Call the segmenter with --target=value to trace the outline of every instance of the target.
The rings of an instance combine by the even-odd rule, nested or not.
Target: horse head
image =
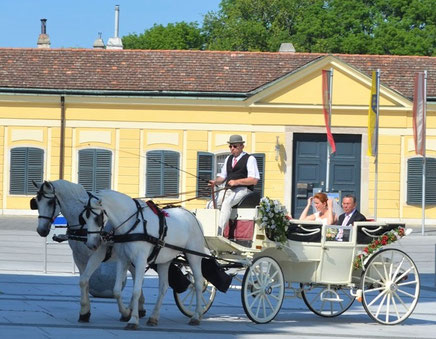
[[[38,224],[37,231],[40,236],[45,237],[49,234],[51,226],[55,219],[60,213],[60,203],[56,195],[55,189],[52,183],[48,181],[44,181],[39,187],[34,181],[33,184],[38,190],[36,197],[32,198],[30,202],[31,209],[38,209]]]
[[[94,250],[100,246],[102,238],[101,237],[104,232],[104,227],[107,221],[106,215],[101,199],[94,195],[88,192],[89,197],[88,202],[84,209],[79,218],[81,224],[83,223],[87,225],[87,240],[86,244],[89,249]]]

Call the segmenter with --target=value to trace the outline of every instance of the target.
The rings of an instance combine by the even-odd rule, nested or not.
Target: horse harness
[[[201,252],[195,251],[171,244],[165,242],[165,238],[167,234],[167,228],[166,218],[167,214],[164,209],[159,209],[154,202],[150,200],[146,202],[147,206],[159,217],[159,236],[155,237],[147,233],[147,221],[144,217],[143,212],[144,207],[139,202],[137,199],[131,199],[135,202],[137,210],[129,217],[126,220],[109,232],[102,231],[102,230],[94,232],[88,231],[88,233],[99,233],[107,241],[115,243],[121,243],[137,241],[145,241],[150,243],[155,246],[147,259],[147,264],[150,266],[154,264],[161,249],[164,247],[182,252],[196,255],[208,258],[215,258],[215,257]],[[134,223],[126,233],[117,235],[114,234],[115,230],[133,217],[136,216],[136,219]],[[143,233],[131,233],[141,221],[142,218]],[[104,225],[100,223],[101,229]]]
[[[86,223],[84,221],[80,214],[79,220],[79,224],[75,225],[71,225],[67,224],[67,230],[65,236],[59,235],[54,235],[53,240],[60,243],[67,240],[73,240],[77,241],[86,242],[87,240],[87,231],[84,227]],[[33,210],[38,210],[38,205],[37,201],[41,201],[42,197],[48,199],[48,204],[53,206],[53,211],[51,216],[38,215],[38,218],[46,219],[53,223],[56,218],[55,214],[56,210],[56,203],[61,207],[61,203],[57,197],[54,186],[52,185],[53,192],[53,196],[49,196],[44,193],[42,184],[36,196],[30,199],[30,208]],[[103,262],[109,260],[112,255],[112,246],[108,246]],[[77,229],[72,229],[72,227],[76,227],[81,226]],[[89,196],[92,193],[87,192]]]

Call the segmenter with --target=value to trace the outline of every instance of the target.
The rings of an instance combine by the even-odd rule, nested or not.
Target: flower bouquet
[[[326,240],[331,241],[335,240],[336,237],[338,233],[338,229],[336,228],[327,228],[326,233]]]
[[[363,267],[363,264],[367,257],[384,246],[393,243],[401,238],[406,235],[405,228],[401,227],[398,227],[382,235],[375,239],[357,255],[354,261],[353,265],[354,269],[358,269]]]
[[[259,210],[259,216],[258,220],[260,223],[260,228],[265,230],[266,235],[269,239],[277,242],[284,243],[287,241],[287,233],[289,225],[289,221],[291,218],[287,213],[287,209],[276,200],[272,200],[267,197],[263,197],[260,202]]]

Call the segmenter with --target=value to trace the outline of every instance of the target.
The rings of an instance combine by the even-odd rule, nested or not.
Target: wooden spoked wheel
[[[284,290],[285,290],[283,273],[280,266],[277,261],[270,257],[259,257],[247,269],[244,275],[242,284],[241,297],[244,310],[247,315],[253,322],[260,323],[267,323],[273,320],[278,313],[282,305],[284,297]]]
[[[194,281],[192,273],[188,269],[187,271],[188,278],[191,282],[186,291],[178,293],[173,290],[173,295],[177,306],[182,313],[189,318],[193,316],[197,304],[196,297],[195,289],[193,281]],[[216,292],[216,287],[209,283],[208,281],[204,280],[201,302],[202,308],[202,315],[206,313],[210,308],[215,298]]]
[[[376,321],[382,324],[387,324],[391,325],[400,323],[408,318],[416,306],[419,297],[420,289],[420,281],[418,271],[415,264],[409,256],[401,250],[395,249],[384,249],[374,254],[367,263],[363,272],[361,281],[362,297],[362,303],[368,315]]]
[[[304,302],[311,311],[316,314],[323,317],[335,317],[343,313],[350,308],[356,298],[351,293],[350,289],[344,288],[340,286],[331,285],[301,284],[302,290],[302,297]]]

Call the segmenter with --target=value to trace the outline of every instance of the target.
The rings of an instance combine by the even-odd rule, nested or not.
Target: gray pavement
[[[375,322],[368,316],[360,303],[355,302],[352,307],[339,317],[333,318],[321,318],[309,311],[300,298],[287,298],[275,320],[268,324],[258,325],[248,319],[243,309],[239,290],[231,289],[226,294],[218,292],[212,307],[204,317],[199,327],[188,326],[188,319],[178,310],[172,295],[172,290],[168,290],[161,311],[160,324],[156,327],[148,327],[145,319],[141,319],[139,330],[133,332],[124,330],[125,323],[120,323],[116,304],[113,299],[91,298],[91,322],[87,324],[77,322],[80,304],[79,296],[78,275],[71,271],[71,260],[68,246],[47,243],[36,234],[36,217],[0,217],[0,339],[25,338],[79,338],[83,337],[102,338],[137,338],[150,335],[154,338],[271,338],[288,337],[303,338],[435,338],[436,328],[435,250],[436,242],[436,232],[430,228],[423,237],[419,228],[411,235],[396,243],[396,247],[405,251],[417,264],[421,280],[421,292],[418,304],[412,315],[402,324],[391,326],[382,325]],[[143,288],[146,298],[146,310],[150,314],[157,296],[158,288],[157,276],[148,272],[144,281]],[[132,283],[129,278],[124,293],[126,302],[131,291]],[[51,260],[44,271],[42,261],[47,257]],[[49,255],[40,254],[45,249]],[[63,258],[54,260],[58,255]]]

